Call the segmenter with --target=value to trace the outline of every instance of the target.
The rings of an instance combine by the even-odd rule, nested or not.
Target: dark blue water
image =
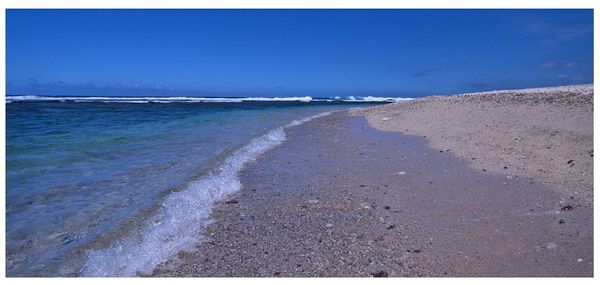
[[[335,102],[277,102],[191,103],[174,102],[167,104],[151,103],[143,104],[97,101],[81,102],[67,101],[21,100],[6,105],[6,220],[7,276],[132,275],[149,272],[158,264],[167,260],[182,250],[192,250],[202,237],[197,234],[208,223],[212,202],[240,188],[237,174],[244,164],[285,140],[285,127],[293,121],[329,111],[366,105]]]

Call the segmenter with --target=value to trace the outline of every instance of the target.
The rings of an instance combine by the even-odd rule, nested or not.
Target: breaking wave
[[[210,215],[212,211],[213,204],[241,188],[241,184],[238,174],[247,163],[253,161],[268,150],[282,143],[287,139],[284,129],[302,124],[316,118],[330,114],[331,112],[320,113],[320,114],[293,121],[287,125],[274,129],[263,135],[254,139],[225,159],[216,172],[189,183],[183,190],[169,194],[162,203],[157,213],[143,224],[140,230],[120,239],[114,241],[108,248],[88,251],[86,259],[82,267],[81,275],[88,276],[134,276],[140,274],[150,274],[156,266],[165,262],[174,257],[181,251],[193,251],[198,243],[202,242],[202,236],[197,234],[211,223]]]

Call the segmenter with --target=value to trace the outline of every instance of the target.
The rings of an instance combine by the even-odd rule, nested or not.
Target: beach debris
[[[227,201],[224,203],[229,204],[235,204],[239,203],[239,201],[234,199],[232,200]]]
[[[306,201],[310,204],[314,204],[319,203],[319,200],[317,199],[313,199]]]
[[[365,202],[362,202],[359,204],[360,208],[367,209],[374,209],[376,206],[373,204]]]
[[[486,169],[482,169],[482,171],[487,172],[487,170]]]
[[[560,219],[559,222],[559,224],[565,224],[566,222],[564,219]]]
[[[389,210],[392,208],[389,206],[384,206],[384,209]]]
[[[376,273],[372,273],[370,274],[374,277],[380,278],[383,277],[387,277],[390,275],[387,272],[382,270],[383,271],[380,271]]]
[[[556,243],[552,242],[546,242],[544,245],[545,248],[549,250],[552,250],[556,249],[557,246]]]
[[[403,171],[396,173],[399,175],[404,175],[407,173]]]
[[[333,226],[333,224],[329,223],[324,226],[327,228],[332,228]]]
[[[386,121],[391,119],[389,117],[385,117],[381,119],[383,120],[381,121]]]
[[[583,262],[583,259],[582,258],[578,258],[577,261],[579,263]]]
[[[385,228],[388,230],[395,228],[395,225],[390,225]]]
[[[572,165],[574,162],[574,160],[570,160],[566,162],[568,163],[566,164],[568,164]]]
[[[559,210],[564,211],[570,211],[574,209],[574,207],[570,205],[567,205],[563,207]]]

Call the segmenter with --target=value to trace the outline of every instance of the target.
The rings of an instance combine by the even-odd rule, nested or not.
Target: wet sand
[[[455,153],[432,148],[426,137],[396,132],[389,132],[373,129],[363,117],[340,112],[287,130],[289,141],[262,156],[241,172],[242,189],[216,206],[212,215],[215,221],[202,233],[206,238],[195,253],[181,253],[179,261],[154,270],[156,276],[369,276],[382,277],[405,276],[593,276],[593,239],[592,210],[577,197],[564,197],[563,192],[533,178],[496,171],[478,169]]]

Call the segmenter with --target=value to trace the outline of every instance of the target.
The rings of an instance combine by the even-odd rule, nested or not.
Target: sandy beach
[[[485,169],[491,171],[532,178],[538,182],[546,183],[566,198],[573,196],[581,203],[590,206],[593,202],[593,85],[577,85],[572,86],[475,93],[452,96],[436,96],[414,101],[388,105],[359,111],[353,114],[365,116],[371,125],[381,130],[402,132],[408,134],[426,137],[428,145],[435,149],[446,151],[468,162],[472,168],[478,170]]]
[[[384,277],[407,276],[593,276],[593,86],[584,86],[493,92],[443,97],[439,96],[351,111],[338,112],[289,129],[287,141],[250,164],[241,173],[242,190],[231,195],[214,207],[212,215],[214,221],[202,234],[204,241],[195,253],[181,253],[179,259],[156,269],[154,276],[347,276]]]

